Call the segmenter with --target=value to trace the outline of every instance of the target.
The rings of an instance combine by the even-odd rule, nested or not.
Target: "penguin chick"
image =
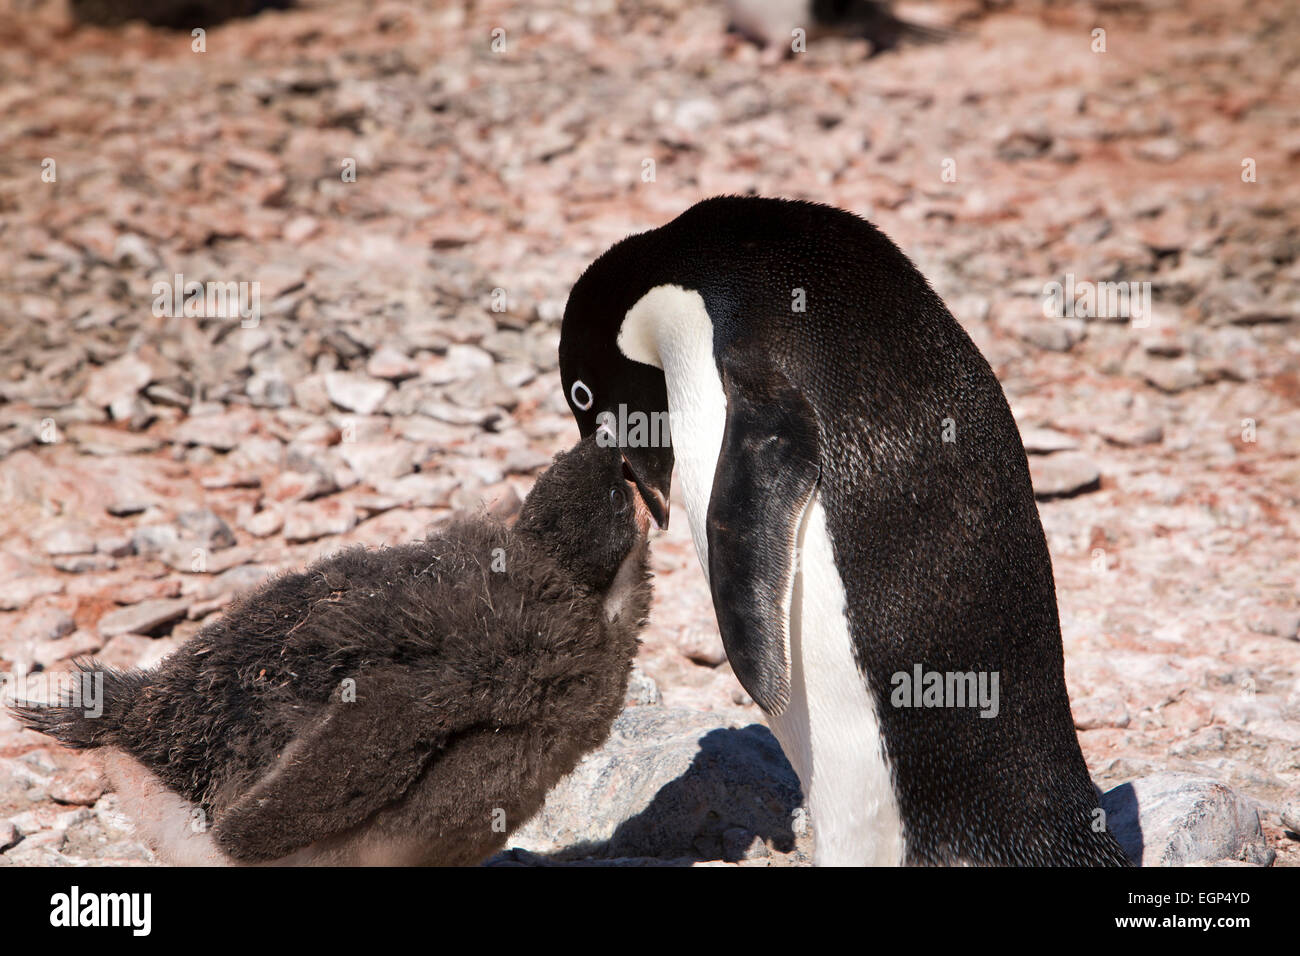
[[[622,476],[622,455],[591,437],[558,458],[531,490],[513,529],[485,517],[460,517],[425,541],[374,551],[354,547],[274,580],[242,599],[155,669],[122,671],[83,661],[81,671],[103,676],[102,715],[92,716],[65,697],[58,705],[14,708],[24,723],[75,748],[100,748],[108,776],[158,855],[174,864],[468,865],[485,859],[540,807],[548,790],[588,752],[604,742],[623,703],[632,658],[649,608],[648,514]]]
[[[873,53],[891,49],[903,42],[937,42],[951,36],[948,31],[907,22],[894,15],[885,0],[726,0],[731,28],[759,46],[777,50],[783,55],[789,55],[793,31],[801,27],[809,40],[831,35],[864,38],[871,42]]]

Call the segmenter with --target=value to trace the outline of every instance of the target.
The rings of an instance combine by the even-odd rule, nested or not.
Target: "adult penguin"
[[[990,366],[907,257],[873,225],[847,212],[820,204],[750,197],[718,197],[701,202],[664,226],[620,241],[593,263],[574,286],[566,306],[559,352],[563,388],[583,435],[599,429],[622,446],[625,467],[658,523],[666,527],[674,465],[698,554],[709,580],[721,635],[736,677],[765,713],[806,791],[820,864],[1127,865],[1125,853],[1109,832],[1077,741],[1068,702],[1052,569],[1018,429]]]

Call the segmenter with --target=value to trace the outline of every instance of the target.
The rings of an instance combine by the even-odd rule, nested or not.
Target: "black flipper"
[[[707,525],[709,576],[716,614],[727,655],[739,682],[766,713],[779,716],[790,700],[790,610],[799,530],[820,476],[817,421],[812,406],[775,366],[723,361],[721,372],[727,403],[727,418],[708,510]],[[748,349],[745,358],[752,361],[756,350]]]
[[[213,834],[224,852],[242,863],[270,862],[364,821],[377,810],[403,795],[455,729],[444,725],[437,715],[451,711],[421,700],[422,689],[390,675],[374,675],[359,686],[355,703],[336,700],[310,726],[304,729],[285,750],[273,768],[224,809],[217,809]]]

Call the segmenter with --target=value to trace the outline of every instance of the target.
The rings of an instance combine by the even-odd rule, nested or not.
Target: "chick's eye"
[[[628,506],[627,492],[625,488],[616,486],[610,489],[610,502],[611,506],[616,513],[620,513],[626,510]]]

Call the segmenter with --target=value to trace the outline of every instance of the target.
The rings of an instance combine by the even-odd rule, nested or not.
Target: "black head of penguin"
[[[617,423],[619,411],[667,416],[668,402],[663,370],[627,359],[616,344],[620,324],[628,309],[650,286],[635,281],[627,282],[624,270],[634,270],[635,249],[645,244],[645,236],[633,236],[616,246],[589,267],[572,291],[567,303],[559,352],[562,382],[567,401],[583,436],[591,436],[608,417]],[[658,527],[668,527],[670,487],[674,461],[670,443],[656,444],[622,449],[628,477],[633,483]]]
[[[907,257],[871,224],[845,211],[817,203],[755,197],[721,196],[699,202],[662,227],[625,238],[607,250],[585,270],[570,292],[562,325],[559,359],[564,395],[583,435],[592,434],[605,420],[622,421],[638,413],[652,420],[669,412],[664,370],[626,357],[618,341],[627,313],[649,290],[666,285],[697,291],[703,298],[714,327],[715,350],[745,330],[775,319],[792,335],[802,334],[802,314],[793,310],[800,290],[816,296],[815,284],[834,295],[851,311],[862,294],[870,296],[874,339],[885,344],[891,340],[890,324],[909,324],[906,340],[948,312]],[[670,441],[621,445],[633,479],[657,524],[666,528],[674,456]],[[893,355],[881,355],[882,361],[911,362],[901,340]],[[843,319],[850,336],[857,321],[848,310]],[[833,340],[810,344],[833,348]]]
[[[570,450],[557,455],[552,466],[540,476],[525,500],[515,527],[516,532],[533,540],[578,582],[603,593],[609,589],[622,563],[635,548],[644,548],[645,530],[633,489],[624,478],[622,456],[616,446],[607,446],[592,433]]]

